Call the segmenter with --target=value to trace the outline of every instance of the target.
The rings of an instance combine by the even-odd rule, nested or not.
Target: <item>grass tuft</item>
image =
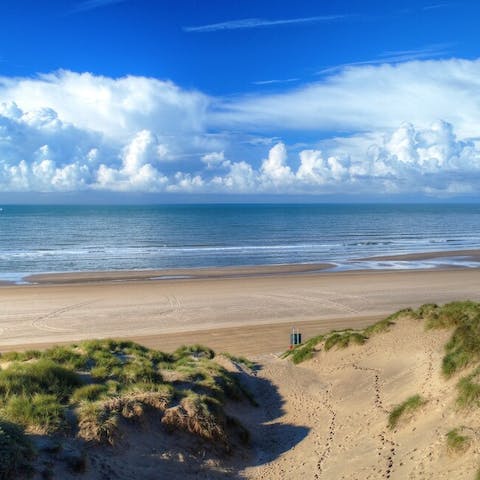
[[[173,355],[176,360],[187,359],[192,359],[197,360],[202,358],[211,359],[215,358],[215,354],[213,350],[207,347],[197,344],[195,345],[190,345],[188,346],[184,345],[180,347],[175,351]]]
[[[225,429],[226,420],[221,410],[219,402],[214,398],[204,395],[199,395],[192,392],[183,398],[178,406],[172,408],[167,411],[162,419],[162,424],[166,426],[171,430],[179,428],[208,440],[228,445],[227,435]]]
[[[476,407],[480,406],[480,367],[477,367],[473,372],[460,380],[457,384],[457,389],[458,393],[456,401],[458,406],[462,408],[467,408]]]
[[[354,331],[348,330],[349,331],[337,332],[333,333],[328,336],[325,341],[324,347],[327,352],[335,346],[338,348],[346,348],[352,344],[357,344],[359,345],[364,344],[368,337],[362,333]]]
[[[13,423],[20,425],[31,432],[45,434],[49,434],[57,432],[61,430],[65,427],[65,409],[61,404],[56,396],[38,393],[30,397],[12,395],[6,402],[1,411],[3,418]]]
[[[447,447],[449,452],[460,454],[465,452],[469,448],[471,441],[469,437],[460,433],[459,432],[460,428],[455,428],[450,431],[446,434],[447,440]]]
[[[426,304],[421,306],[416,312],[418,316],[426,321],[426,329],[438,329],[455,327],[467,323],[480,315],[480,304],[468,300],[466,301],[459,301],[447,303],[441,307],[435,304]]]
[[[120,438],[120,434],[118,426],[119,420],[119,416],[117,412],[108,409],[98,402],[93,403],[87,402],[80,406],[77,411],[78,417],[78,428],[79,426],[78,436],[88,442],[100,443],[101,444],[115,445]]]
[[[394,407],[394,409],[390,412],[388,420],[388,425],[390,429],[395,428],[398,424],[401,418],[404,418],[410,416],[417,410],[427,402],[419,394],[412,396],[400,404]]]
[[[77,387],[81,385],[81,381],[79,375],[73,371],[58,365],[50,360],[40,360],[33,363],[13,363],[6,368],[0,371],[0,397],[4,399],[12,395],[32,396],[38,393],[50,394],[60,398],[65,398]]]
[[[257,364],[243,356],[238,356],[232,355],[226,352],[223,352],[222,355],[230,360],[235,363],[241,364],[250,369],[250,370],[254,370],[257,368]]]
[[[82,401],[94,401],[107,394],[110,388],[105,384],[89,384],[78,388],[74,391],[70,399],[71,403],[78,403]]]

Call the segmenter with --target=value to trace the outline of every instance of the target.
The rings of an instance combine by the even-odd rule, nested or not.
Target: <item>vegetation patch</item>
[[[38,393],[30,397],[19,395],[12,395],[6,401],[1,411],[2,417],[9,421],[22,426],[29,431],[35,433],[47,434],[54,433],[62,429],[65,425],[65,407],[60,403],[55,395]]]
[[[360,345],[366,342],[371,336],[385,332],[396,322],[392,321],[400,316],[409,314],[410,308],[396,313],[383,320],[377,322],[362,330],[355,330],[349,329],[341,331],[331,331],[330,333],[313,337],[303,344],[295,347],[283,353],[281,358],[291,358],[293,363],[298,364],[312,358],[318,345],[324,342],[324,349],[327,351],[334,347],[339,348],[346,348],[351,345],[355,344]]]
[[[355,344],[360,345],[364,343],[369,338],[362,333],[350,330],[347,330],[342,332],[335,332],[327,336],[325,340],[324,347],[326,351],[330,350],[335,346],[338,348],[346,348],[350,345]]]
[[[447,444],[447,448],[449,452],[459,454],[464,453],[469,447],[471,443],[470,437],[465,435],[461,434],[461,429],[455,428],[450,431],[446,434]]]
[[[457,398],[457,405],[462,408],[467,408],[476,407],[480,406],[480,367],[477,367],[472,373],[465,377],[460,380],[457,385],[457,389],[458,393]]]
[[[0,371],[0,398],[6,399],[12,395],[21,395],[29,398],[37,393],[51,394],[60,399],[68,397],[76,387],[80,386],[82,382],[78,374],[72,370],[63,367],[50,360],[41,359],[32,363],[14,362],[6,368]]]
[[[76,345],[55,347],[44,351],[12,352],[0,356],[0,480],[18,478],[21,470],[27,467],[35,452],[23,431],[45,435],[76,436],[84,442],[116,445],[123,435],[122,430],[129,421],[144,424],[147,419],[155,417],[155,424],[170,432],[179,429],[228,449],[233,439],[238,437],[240,441],[247,439],[249,434],[237,421],[223,412],[226,400],[255,402],[252,395],[241,385],[238,374],[228,371],[215,361],[215,351],[201,345],[183,346],[171,354],[152,350],[133,342],[107,339],[86,341]],[[255,364],[242,357],[229,358],[252,369]]]
[[[222,355],[227,358],[231,360],[232,362],[243,365],[251,370],[255,370],[257,368],[257,364],[255,363],[243,356],[238,356],[232,355],[226,352],[222,352]]]
[[[394,409],[390,412],[388,420],[388,425],[390,429],[396,428],[398,424],[401,419],[405,419],[412,416],[412,414],[427,402],[418,394],[410,397],[400,404],[394,407]]]
[[[418,317],[425,320],[426,329],[433,329],[450,328],[465,324],[477,318],[480,314],[480,304],[468,300],[466,301],[461,301],[451,302],[441,306],[434,304],[426,304],[421,306],[416,313]]]
[[[24,433],[22,428],[12,423],[0,419],[0,480],[7,480],[19,478],[32,471],[31,462],[34,459],[35,451],[32,443]]]
[[[442,361],[442,370],[445,376],[449,377],[461,370],[480,361],[480,303],[468,301],[463,301],[451,302],[441,306],[434,304],[427,304],[423,305],[415,312],[417,316],[425,321],[425,327],[428,329],[437,329],[454,328],[452,336],[445,347],[445,355]]]
[[[296,364],[300,363],[313,357],[314,352],[317,345],[323,341],[325,335],[319,335],[310,339],[305,343],[297,346],[287,351],[282,354],[281,358],[291,357],[291,360]]]

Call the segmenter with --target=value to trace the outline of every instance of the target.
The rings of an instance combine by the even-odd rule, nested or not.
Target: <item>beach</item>
[[[0,290],[2,309],[0,316],[0,349],[29,348],[61,342],[72,342],[86,338],[127,337],[156,348],[171,350],[184,343],[201,342],[220,350],[241,354],[259,354],[280,352],[288,346],[288,336],[292,327],[300,327],[304,333],[304,338],[333,329],[364,326],[399,309],[429,302],[442,303],[458,299],[480,300],[480,271],[476,269],[456,269],[452,268],[428,270],[331,272],[323,270],[329,265],[320,264],[247,268],[234,268],[131,272],[88,272],[53,275],[40,275],[27,279],[36,284],[3,286]]]
[[[316,335],[345,328],[362,329],[403,308],[468,299],[480,302],[480,269],[441,268],[422,270],[365,270],[332,273],[327,264],[157,271],[91,272],[39,275],[24,279],[30,284],[1,286],[0,351],[41,349],[60,343],[66,344],[89,338],[126,338],[155,349],[172,351],[184,344],[204,344],[219,352],[246,356],[258,364],[258,371],[246,375],[237,365],[233,367],[260,408],[237,402],[226,407],[251,433],[251,447],[228,456],[210,454],[208,462],[194,452],[188,439],[183,447],[154,430],[134,427],[128,438],[136,440],[128,446],[96,449],[90,456],[119,478],[132,478],[140,472],[143,478],[155,478],[159,474],[187,478],[230,478],[233,473],[250,480],[315,478],[363,480],[380,478],[443,479],[472,478],[477,468],[476,455],[456,456],[448,452],[445,439],[448,432],[461,427],[455,406],[456,378],[449,380],[441,376],[441,363],[450,330],[426,331],[419,320],[399,318],[387,332],[373,336],[364,344],[314,353],[313,358],[297,366],[279,356],[287,349],[292,326],[302,331],[304,341]],[[396,404],[415,394],[421,394],[428,406],[393,430],[387,428],[388,415]],[[472,433],[479,426],[474,412],[461,418]],[[161,444],[164,452],[161,460],[154,454],[144,456],[152,442]],[[468,448],[475,453],[480,447],[480,436],[468,434]],[[82,478],[93,480],[100,478],[95,468],[89,467]],[[476,256],[478,252],[451,252],[451,256]],[[441,258],[446,252],[424,254],[430,258]],[[70,473],[62,471],[62,478],[74,478]],[[122,458],[128,458],[126,471]],[[417,253],[412,260],[423,260]]]

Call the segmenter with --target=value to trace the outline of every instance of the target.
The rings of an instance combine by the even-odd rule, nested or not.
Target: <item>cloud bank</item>
[[[185,90],[169,81],[131,76],[117,79],[65,71],[29,78],[0,78],[0,192],[73,192],[82,191],[268,194],[367,194],[371,193],[449,195],[475,194],[480,185],[480,61],[454,60],[416,61],[397,64],[349,66],[312,84],[275,94],[259,94],[225,99],[211,97],[199,91]],[[295,137],[307,132],[311,141],[297,145]]]

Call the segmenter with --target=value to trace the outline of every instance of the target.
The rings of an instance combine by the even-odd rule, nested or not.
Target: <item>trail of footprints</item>
[[[357,370],[365,371],[374,373],[374,390],[375,398],[374,403],[376,407],[384,413],[388,414],[388,411],[384,408],[380,393],[380,381],[379,370],[374,368],[362,367],[356,364],[352,364],[353,368]]]
[[[396,448],[397,444],[392,440],[388,438],[386,432],[383,431],[378,435],[381,445],[378,450],[378,456],[385,456],[386,466],[383,472],[383,478],[390,479],[392,474],[394,462],[394,458],[396,454]],[[374,374],[374,406],[383,413],[388,415],[388,411],[384,406],[381,398],[380,389],[380,371],[374,368],[362,367],[356,364],[352,364],[353,368],[364,371],[371,372]]]
[[[325,393],[326,393],[326,397],[324,402],[324,406],[328,411],[330,415],[330,421],[327,439],[325,443],[325,448],[317,463],[317,472],[314,477],[315,479],[319,479],[323,469],[323,465],[326,460],[330,454],[336,430],[336,413],[333,409],[332,405],[329,399],[332,394],[328,388]]]
[[[426,392],[431,384],[431,382],[433,375],[433,356],[434,354],[432,349],[431,349],[428,355],[428,362],[427,371],[423,382],[422,383],[421,390],[424,394]]]

